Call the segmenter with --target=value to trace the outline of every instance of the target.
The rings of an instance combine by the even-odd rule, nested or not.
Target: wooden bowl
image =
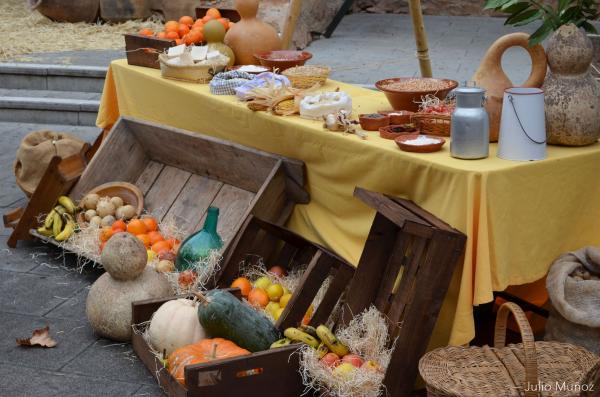
[[[424,135],[412,134],[414,135],[405,135],[398,137],[394,140],[401,150],[408,152],[421,153],[430,153],[439,151],[445,143],[445,139],[436,136]],[[425,145],[419,145],[407,144],[406,142],[417,138],[420,137],[425,137],[439,141],[437,143]]]
[[[368,131],[378,131],[380,128],[388,126],[390,123],[390,118],[389,116],[376,113],[372,114],[363,114],[359,115],[359,119],[360,123],[362,129]]]
[[[412,128],[405,124],[400,125],[390,125],[386,127],[383,127],[379,129],[380,138],[393,140],[400,136],[407,135],[417,135],[420,133],[419,129],[415,126],[411,124]]]
[[[378,112],[379,114],[388,115],[390,119],[390,125],[398,125],[411,123],[411,117],[415,112],[404,110],[383,110]]]
[[[254,54],[254,57],[259,61],[260,65],[274,69],[278,69],[279,73],[291,67],[304,65],[306,61],[312,58],[312,53],[305,51],[281,50],[277,51],[265,51]]]
[[[94,193],[99,195],[101,197],[114,197],[116,196],[122,198],[125,205],[130,204],[135,208],[136,216],[139,217],[142,213],[144,206],[144,198],[143,194],[139,188],[131,183],[123,182],[110,182],[98,186],[89,191],[86,195]],[[78,218],[78,223],[83,220],[82,216],[83,212],[80,212]]]
[[[419,103],[423,97],[429,94],[436,96],[442,100],[446,98],[447,94],[452,90],[458,86],[458,82],[454,80],[444,79],[422,78],[412,78],[402,77],[400,78],[393,78],[381,80],[375,83],[376,88],[384,92],[390,104],[394,110],[406,110],[416,112],[419,110]],[[389,88],[388,85],[393,83],[405,81],[412,80],[428,81],[438,86],[434,89],[414,90],[404,90]]]

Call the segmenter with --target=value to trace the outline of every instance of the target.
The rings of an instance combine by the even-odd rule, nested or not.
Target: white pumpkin
[[[166,350],[167,356],[177,349],[184,346],[195,343],[207,337],[199,321],[197,312],[198,302],[187,299],[178,299],[166,302],[156,311],[151,320],[148,332],[149,334],[149,341],[154,349],[161,354]]]

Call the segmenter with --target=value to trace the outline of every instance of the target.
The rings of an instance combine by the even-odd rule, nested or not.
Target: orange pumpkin
[[[197,343],[185,346],[174,351],[168,358],[168,369],[170,374],[180,383],[185,385],[184,371],[185,367],[189,365],[203,363],[211,361],[240,356],[249,355],[249,351],[238,346],[234,343],[228,340],[221,338],[215,338],[211,339],[204,339]]]

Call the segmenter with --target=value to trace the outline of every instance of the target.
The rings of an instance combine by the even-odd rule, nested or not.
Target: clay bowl
[[[363,114],[359,115],[359,119],[360,123],[362,129],[368,131],[378,131],[382,127],[387,127],[390,123],[390,118],[389,116],[376,113],[372,114]]]
[[[390,125],[396,125],[407,124],[411,122],[411,117],[415,112],[404,110],[384,110],[382,111],[378,111],[379,114],[388,115],[390,119]]]
[[[97,194],[101,197],[107,196],[112,197],[116,196],[122,198],[125,205],[130,204],[135,208],[137,217],[141,216],[144,206],[144,198],[143,194],[137,186],[126,182],[110,182],[98,186],[89,191],[86,195],[93,193]],[[80,223],[84,221],[83,212],[80,212],[78,216],[78,222]]]
[[[424,135],[413,134],[400,136],[394,140],[401,150],[408,152],[421,153],[430,153],[439,151],[445,143],[445,139],[436,136]],[[406,142],[417,138],[420,137],[425,137],[439,141],[437,143],[425,145],[421,145],[407,144]]]
[[[261,66],[272,68],[273,70],[278,69],[279,73],[291,67],[304,65],[307,60],[311,59],[313,55],[309,52],[305,51],[280,50],[278,51],[267,51],[254,54],[254,56],[259,62]]]
[[[381,80],[375,83],[376,88],[384,92],[390,104],[394,110],[406,110],[416,112],[419,110],[419,105],[417,102],[423,97],[429,94],[434,95],[442,100],[446,98],[447,94],[452,90],[458,86],[458,81],[446,79],[422,78],[391,78],[389,79]],[[424,85],[426,81],[428,86],[435,85],[437,88],[418,90],[420,89],[410,90],[405,90],[389,87],[390,84],[402,82],[408,80],[421,80]]]
[[[400,125],[390,125],[379,129],[380,138],[394,140],[400,136],[407,135],[418,135],[421,131],[413,124],[404,124]]]

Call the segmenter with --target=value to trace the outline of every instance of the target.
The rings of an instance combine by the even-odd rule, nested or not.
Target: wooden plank
[[[224,183],[198,175],[191,175],[171,207],[163,219],[164,223],[174,222],[180,229],[188,234],[199,230],[198,224],[199,220],[203,219],[207,210],[223,186]]]
[[[158,59],[158,54],[163,52],[167,49],[176,45],[175,41],[166,39],[162,39],[134,34],[125,34],[125,44],[128,64],[138,66],[159,69],[160,65]]]
[[[398,233],[393,249],[384,272],[385,276],[382,280],[374,305],[382,312],[387,313],[390,303],[390,299],[393,293],[393,289],[398,281],[399,274],[401,273],[401,267],[409,262],[408,261],[407,251],[411,246],[413,241],[413,237],[404,233]]]
[[[149,161],[147,165],[140,175],[137,180],[134,184],[140,189],[145,196],[148,192],[163,169],[164,165],[158,162],[154,161]]]
[[[354,268],[350,265],[341,261],[337,270],[331,283],[319,305],[316,309],[311,319],[310,324],[316,327],[321,324],[325,324],[331,315],[338,301],[342,296],[354,274]]]
[[[165,166],[146,195],[144,201],[147,211],[157,218],[158,220],[162,220],[182,190],[191,175],[188,171],[169,166]]]
[[[360,199],[366,204],[387,217],[399,227],[403,227],[405,222],[409,220],[421,225],[427,226],[427,222],[418,217],[411,212],[403,208],[387,197],[379,193],[369,191],[359,187],[355,187],[354,196]]]
[[[433,226],[446,231],[452,232],[457,231],[445,222],[417,205],[413,201],[391,197],[388,197],[392,200],[401,206],[405,208],[429,223]]]
[[[345,306],[341,320],[341,323],[346,325],[352,320],[352,313],[360,313],[369,307],[375,300],[383,277],[387,277],[384,273],[389,257],[391,248],[395,241],[398,227],[386,217],[379,213],[377,213],[374,220],[356,271],[349,288],[353,293],[347,296]]]
[[[293,38],[296,28],[297,23],[302,7],[302,0],[291,0],[291,5],[290,3],[289,9],[283,29],[281,40],[282,40],[282,49],[289,49],[293,42]]]
[[[200,175],[209,177],[254,193],[258,192],[267,177],[277,162],[278,158],[262,152],[229,142],[206,136],[197,133],[174,128],[145,121],[123,118],[132,132],[140,141],[151,159]]]
[[[228,242],[232,240],[246,216],[250,208],[250,204],[254,198],[255,194],[231,185],[223,185],[219,192],[215,197],[210,206],[217,207],[220,209],[219,220],[217,230],[224,242]],[[205,221],[206,213],[196,227],[196,229],[200,229]]]
[[[283,211],[287,204],[288,200],[286,189],[286,178],[281,161],[279,160],[265,181],[263,185],[256,195],[251,204],[251,212],[259,218],[281,225],[285,224],[290,213],[286,211]]]
[[[70,195],[73,199],[78,200],[82,198],[89,190],[103,183],[119,181],[134,183],[145,168],[149,160],[146,155],[144,147],[140,145],[136,137],[131,134],[121,118],[114,127],[94,156],[83,173],[80,180],[74,187]]]

